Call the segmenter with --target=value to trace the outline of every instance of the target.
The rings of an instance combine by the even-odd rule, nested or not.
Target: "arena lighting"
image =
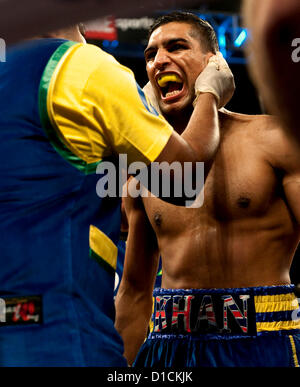
[[[138,18],[126,18],[112,17],[104,23],[94,22],[90,25],[86,23],[87,33],[87,40],[101,47],[110,53],[118,57],[144,58],[143,52],[147,41],[147,33],[149,27],[157,16],[171,12],[170,9]],[[220,50],[225,58],[229,63],[240,64],[245,64],[246,60],[244,56],[243,46],[249,37],[248,31],[242,25],[239,14],[224,14],[217,12],[198,12],[194,10],[189,11],[210,23],[216,32]],[[103,34],[108,31],[111,31],[111,36]],[[97,31],[90,31],[94,29]]]
[[[118,47],[119,43],[117,40],[110,41],[108,40],[103,40],[102,45],[104,49],[114,49]]]
[[[224,26],[222,26],[218,28],[217,34],[219,46],[220,50],[226,60],[227,57],[226,42],[226,38],[225,34],[226,30]]]
[[[119,43],[117,40],[113,40],[111,43],[112,47],[114,47],[114,48],[118,47]]]
[[[241,47],[242,44],[246,41],[247,37],[247,30],[245,29],[243,29],[237,38],[234,42],[234,46],[237,47]]]
[[[199,13],[195,13],[202,19],[205,15],[205,20],[209,22],[212,26],[216,32],[220,50],[228,63],[245,64],[246,60],[244,56],[243,47],[242,47],[249,37],[248,32],[241,24],[241,20],[239,14],[225,14],[219,13],[209,12],[204,15]]]
[[[226,60],[227,58],[227,48],[226,33],[229,29],[230,25],[232,24],[232,20],[231,17],[225,17],[224,21],[221,24],[218,28],[217,33],[218,40],[219,42],[220,50],[223,55]]]
[[[161,10],[172,8],[178,8],[199,6],[199,4],[205,4],[211,0],[145,0],[141,2],[140,0],[125,0],[127,1],[113,0],[106,1],[100,0],[0,0],[0,38],[4,39],[8,44],[39,34],[58,29],[67,27],[73,24],[103,17],[103,16],[113,14],[118,17],[136,17],[152,13]]]

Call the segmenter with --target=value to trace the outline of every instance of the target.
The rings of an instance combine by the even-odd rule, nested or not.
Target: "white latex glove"
[[[160,110],[159,105],[156,98],[154,91],[150,82],[149,82],[144,86],[143,90],[149,100],[151,104],[156,110],[159,114],[162,114]]]
[[[195,85],[195,91],[196,97],[192,105],[195,106],[198,96],[202,93],[210,93],[214,95],[217,100],[218,105],[218,109],[222,108],[229,102],[233,95],[235,88],[234,78],[232,73],[228,65],[221,52],[217,52],[217,54],[211,57],[207,65],[201,73],[196,80]]]

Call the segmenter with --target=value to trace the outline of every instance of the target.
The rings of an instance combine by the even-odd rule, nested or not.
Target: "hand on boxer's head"
[[[162,114],[160,110],[158,102],[155,95],[154,91],[150,82],[149,82],[144,86],[143,90],[144,92],[151,104],[156,110],[159,114]]]
[[[193,103],[194,107],[198,97],[201,93],[210,93],[214,95],[217,101],[218,110],[223,107],[229,102],[233,95],[235,88],[234,78],[232,73],[228,65],[221,52],[216,52],[218,53],[210,58],[207,65],[197,78],[195,84],[195,91],[196,97]]]

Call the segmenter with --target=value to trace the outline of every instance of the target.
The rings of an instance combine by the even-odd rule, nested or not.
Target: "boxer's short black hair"
[[[180,11],[177,11],[158,17],[150,27],[149,30],[148,37],[149,39],[154,30],[163,25],[173,22],[180,22],[190,24],[193,28],[192,33],[194,33],[196,38],[199,38],[202,49],[206,52],[211,52],[215,54],[219,49],[218,41],[214,30],[210,24],[193,13]]]

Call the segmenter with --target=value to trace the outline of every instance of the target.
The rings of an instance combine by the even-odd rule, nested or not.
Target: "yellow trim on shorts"
[[[262,295],[254,296],[255,308],[256,313],[276,312],[283,311],[296,310],[298,307],[298,303],[297,299],[293,293],[287,293],[289,294],[269,295]]]
[[[289,294],[269,295],[259,295],[254,297],[255,307],[256,313],[268,313],[290,311],[298,310],[299,306],[298,301],[294,293],[287,293]],[[300,319],[296,320],[279,321],[265,322],[256,322],[257,332],[268,331],[274,331],[287,330],[300,329]]]
[[[300,329],[300,320],[295,320],[293,321],[285,321],[265,322],[257,322],[256,324],[257,332],[268,331],[276,331],[285,330]]]
[[[299,367],[299,362],[298,360],[296,348],[293,336],[291,334],[289,337],[292,349],[293,358],[295,367]]]

